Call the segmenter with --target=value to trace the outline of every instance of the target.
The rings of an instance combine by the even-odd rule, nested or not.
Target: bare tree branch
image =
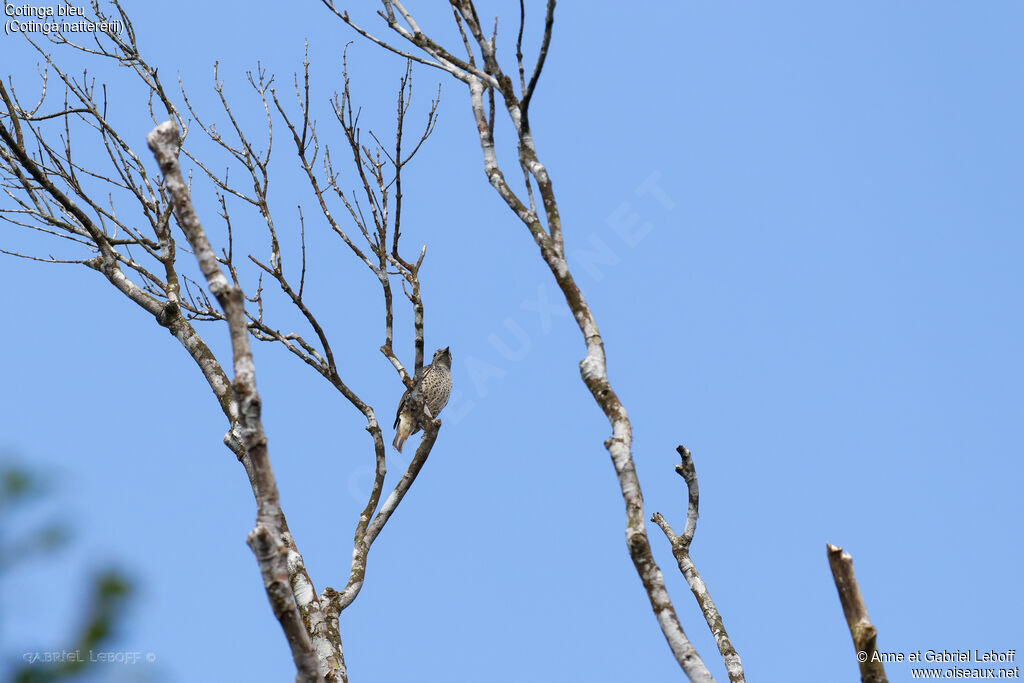
[[[380,532],[387,523],[418,475],[431,451],[441,424],[439,420],[424,420],[423,438],[413,458],[402,477],[370,523],[368,515],[360,518],[361,536],[358,529],[349,583],[340,593],[329,588],[324,593],[328,603],[328,610],[334,618],[354,601],[362,587],[365,578],[366,560],[370,547]],[[378,472],[381,487],[383,483],[383,474]],[[374,491],[378,491],[378,485],[375,480]],[[363,524],[364,520],[369,523]]]
[[[840,547],[827,543],[827,552],[829,564],[839,596],[846,621],[857,653],[862,683],[888,683],[882,660],[878,655],[877,644],[877,630],[871,622],[854,572],[852,556]]]
[[[686,522],[682,535],[677,535],[659,511],[650,518],[663,530],[671,545],[673,554],[677,561],[680,571],[684,576],[700,607],[710,630],[715,640],[732,683],[740,683],[746,680],[740,658],[729,637],[720,614],[717,609],[706,586],[690,556],[690,547],[695,533],[699,510],[699,492],[697,476],[691,454],[684,446],[680,445],[676,448],[681,458],[681,464],[676,466],[676,472],[686,481],[688,493],[688,504]]]
[[[196,214],[178,162],[180,144],[177,125],[171,120],[156,127],[146,138],[163,174],[165,186],[172,200],[175,218],[187,237],[202,271],[228,322],[234,361],[234,378],[232,386],[238,404],[240,433],[257,503],[257,523],[247,539],[259,563],[268,597],[290,644],[299,680],[314,682],[325,680],[310,638],[296,604],[289,577],[287,560],[288,546],[283,537],[286,526],[270,461],[261,418],[261,399],[258,393],[245,313],[245,298],[240,287],[227,280]]]
[[[548,0],[545,19],[545,25],[542,43],[535,66],[530,79],[529,85],[523,88],[522,101],[522,107],[524,127],[528,129],[527,118],[527,111],[545,62],[551,41],[556,0]],[[522,75],[522,67],[520,63],[520,71]]]

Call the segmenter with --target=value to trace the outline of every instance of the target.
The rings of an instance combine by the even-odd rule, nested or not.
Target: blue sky
[[[719,3],[561,3],[552,47],[530,115],[539,152],[556,185],[570,263],[604,334],[611,380],[631,415],[647,515],[659,510],[681,528],[686,491],[673,471],[679,442],[692,449],[701,483],[701,518],[692,550],[751,680],[853,681],[858,669],[824,554],[826,541],[849,549],[883,651],[1024,649],[1020,564],[1022,387],[1022,83],[1021,8],[1017,3]],[[341,622],[352,681],[680,681],[625,549],[623,505],[603,442],[610,430],[577,376],[584,345],[554,286],[530,237],[486,184],[464,88],[438,72],[417,70],[410,128],[419,127],[430,95],[442,84],[439,126],[404,179],[406,250],[429,244],[423,274],[428,347],[451,346],[456,390],[431,461],[371,551],[366,587]],[[220,442],[225,424],[202,377],[177,342],[90,270],[7,259],[0,260],[0,446],[52,479],[55,512],[73,524],[76,543],[53,560],[2,577],[4,656],[60,644],[89,568],[114,560],[136,576],[141,591],[117,647],[155,654],[153,666],[94,669],[95,680],[291,680],[292,664],[244,539],[255,513],[244,472]],[[129,0],[141,49],[169,85],[180,74],[197,109],[221,121],[211,86],[215,60],[236,113],[258,135],[262,112],[243,78],[260,60],[286,96],[308,38],[321,137],[336,146],[344,143],[328,109],[344,44],[364,127],[389,136],[402,61],[360,40],[316,2],[287,7],[256,2],[242,15],[216,3],[179,2],[174,13]],[[256,360],[270,450],[290,524],[317,587],[343,585],[372,456],[360,414],[307,368],[274,346],[257,345]],[[319,223],[279,125],[272,179],[278,223],[295,236],[295,204],[305,205],[311,260],[307,288],[342,359],[342,377],[388,421],[402,388],[377,348],[384,339],[379,289],[370,273]],[[146,100],[125,72],[63,50],[56,59],[107,82],[116,121],[148,160]],[[650,537],[686,630],[719,680],[727,680],[702,618],[656,526]],[[33,101],[35,57],[17,37],[3,36],[0,53],[24,99]],[[236,237],[265,256],[265,234],[238,207]],[[197,179],[196,199],[212,237],[224,244],[211,194]],[[417,10],[424,29],[451,38],[447,11]],[[3,226],[0,246],[57,250]],[[397,349],[411,359],[410,312],[402,309]],[[498,26],[509,52],[518,15],[512,11]],[[527,49],[535,51],[541,6],[528,2],[533,22]],[[389,482],[396,480],[409,458],[390,452]],[[204,331],[219,353],[228,352],[224,329]],[[889,680],[909,680],[909,666],[893,663]],[[622,221],[635,221],[635,239],[622,239]],[[276,299],[282,326],[295,320]],[[285,266],[298,267],[292,240]],[[383,32],[370,10],[361,20]]]

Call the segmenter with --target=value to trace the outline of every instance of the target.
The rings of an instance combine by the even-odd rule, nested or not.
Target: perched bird
[[[426,366],[417,374],[412,389],[407,389],[400,400],[394,425],[396,432],[393,444],[397,451],[401,452],[407,438],[422,428],[422,420],[421,405],[431,420],[436,418],[447,403],[452,389],[451,366],[451,354],[448,347],[435,351],[432,363]]]

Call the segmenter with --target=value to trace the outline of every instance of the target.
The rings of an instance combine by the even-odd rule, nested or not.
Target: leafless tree
[[[432,101],[415,144],[402,149],[414,64],[439,70],[466,86],[488,182],[531,235],[577,323],[586,351],[578,366],[582,380],[609,423],[611,434],[604,442],[616,473],[626,511],[625,532],[628,552],[674,658],[690,681],[713,681],[711,673],[685,633],[648,539],[641,486],[633,462],[631,421],[609,379],[604,346],[597,322],[568,264],[556,190],[535,143],[529,114],[553,36],[555,0],[546,3],[539,51],[530,65],[522,52],[527,8],[520,0],[514,65],[499,62],[498,23],[484,24],[472,0],[449,0],[459,45],[447,46],[421,29],[412,12],[397,0],[382,0],[378,14],[393,42],[381,37],[330,0],[320,0],[329,11],[363,38],[408,60],[399,88],[394,143],[386,148],[374,135],[372,147],[363,139],[346,69],[331,105],[361,187],[358,197],[341,189],[331,147],[322,141],[310,105],[309,59],[286,96],[261,67],[247,76],[265,119],[266,144],[261,149],[233,111],[216,68],[213,86],[229,126],[225,134],[190,102],[182,85],[179,96],[169,92],[139,50],[129,17],[115,0],[116,16],[107,16],[93,3],[94,19],[117,27],[100,33],[95,45],[74,44],[55,34],[47,44],[32,43],[43,59],[42,95],[32,106],[0,82],[0,180],[8,201],[0,216],[12,225],[72,243],[87,255],[69,258],[14,253],[40,262],[81,264],[101,275],[176,337],[198,366],[215,395],[229,426],[224,441],[245,467],[257,506],[257,522],[248,537],[274,612],[290,644],[299,681],[347,681],[338,617],[358,596],[366,574],[368,551],[416,478],[436,442],[441,422],[427,419],[422,441],[405,473],[382,503],[386,469],[385,444],[375,411],[346,382],[323,325],[304,296],[306,283],[305,217],[282,218],[268,196],[274,128],[283,126],[319,214],[317,222],[332,231],[378,280],[384,304],[385,337],[380,349],[407,388],[424,363],[424,312],[420,273],[427,247],[408,259],[400,251],[403,169],[433,131],[438,100]],[[278,344],[321,376],[364,416],[372,442],[376,476],[356,525],[349,578],[343,588],[316,590],[281,509],[261,416],[249,338]],[[72,49],[131,68],[147,92],[154,129],[146,139],[161,171],[158,179],[112,121],[105,90],[62,69],[50,50]],[[698,516],[698,482],[691,453],[680,445],[677,471],[686,483],[688,506],[682,535],[658,512],[651,518],[663,532],[717,644],[731,682],[745,681],[742,662],[689,552]],[[268,243],[266,256],[246,255],[261,275],[244,290],[232,232],[232,210],[239,205],[263,221]],[[413,369],[409,372],[395,353],[393,282],[396,278],[413,311]],[[274,281],[309,332],[280,330],[264,294],[263,279]],[[199,217],[181,155],[218,194],[219,221]],[[232,347],[232,380],[199,331],[199,323],[226,323]],[[197,128],[244,177],[237,182],[191,144],[190,128]],[[100,145],[110,163],[106,171],[80,164],[76,146],[83,135]],[[501,166],[496,138],[499,109],[505,114],[518,170]],[[299,267],[285,269],[279,224],[290,223],[289,237],[299,242]],[[225,246],[218,251],[208,235],[213,221],[222,225]],[[176,257],[178,247],[192,253],[197,265],[182,264]],[[48,94],[55,79],[62,96],[55,109]],[[176,244],[174,223],[188,244]]]
[[[74,43],[55,33],[42,43],[25,36],[42,58],[40,95],[29,105],[11,80],[0,84],[0,181],[5,197],[0,216],[9,225],[67,243],[80,254],[65,258],[5,250],[10,255],[55,264],[73,263],[92,269],[174,335],[196,363],[216,397],[228,427],[224,442],[245,468],[256,504],[256,522],[247,540],[257,560],[271,606],[289,642],[300,681],[347,681],[339,623],[339,614],[355,600],[364,584],[369,550],[409,490],[434,446],[441,421],[425,420],[424,435],[406,471],[385,498],[385,443],[375,410],[346,383],[327,334],[305,297],[306,273],[305,220],[300,207],[295,218],[282,218],[268,198],[274,127],[283,122],[297,166],[306,179],[323,222],[373,274],[383,293],[384,339],[380,349],[406,387],[424,363],[424,315],[420,272],[427,246],[408,260],[401,252],[402,171],[434,130],[438,99],[432,100],[414,144],[403,146],[412,89],[411,68],[402,76],[398,91],[393,145],[364,140],[346,71],[331,106],[360,186],[360,197],[340,186],[330,145],[322,143],[310,105],[309,61],[292,87],[279,94],[272,78],[259,68],[247,78],[265,114],[265,147],[261,150],[235,115],[215,70],[213,84],[231,131],[224,135],[191,104],[182,85],[179,97],[165,88],[156,70],[142,56],[129,15],[114,1],[115,15],[109,16],[94,2],[91,19],[113,27],[96,34],[95,45]],[[351,567],[344,587],[316,590],[282,511],[263,425],[249,338],[278,344],[322,376],[364,417],[371,440],[375,474],[365,507],[356,520]],[[105,86],[62,69],[54,52],[73,50],[132,69],[149,96],[149,111],[155,127],[146,139],[161,173],[156,178],[141,154],[118,129]],[[232,207],[239,205],[260,217],[268,238],[268,256],[246,255],[262,275],[244,294],[232,231]],[[396,277],[413,312],[413,366],[408,371],[395,352],[393,283]],[[262,277],[275,282],[311,332],[285,331],[272,323]],[[192,184],[182,171],[182,154],[217,191],[220,219],[200,218],[192,200]],[[213,171],[222,161],[195,156],[188,141],[190,122],[211,140],[245,179],[239,182]],[[232,379],[206,340],[216,328],[200,328],[203,323],[226,324],[231,343]],[[298,242],[299,268],[286,270],[278,225],[288,223],[288,237]],[[109,164],[105,169],[81,162],[83,145],[101,148]],[[207,226],[221,223],[225,247],[215,248]],[[178,259],[179,249],[196,257],[192,266]],[[177,243],[175,223],[188,244]]]

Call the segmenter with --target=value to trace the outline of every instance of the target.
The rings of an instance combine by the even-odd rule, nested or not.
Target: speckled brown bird
[[[452,388],[451,365],[451,354],[448,347],[435,351],[432,363],[424,367],[417,377],[413,389],[407,389],[399,403],[394,426],[396,433],[393,444],[397,451],[401,452],[407,438],[421,429],[423,416],[415,414],[417,405],[420,400],[430,418],[435,419],[448,402]]]

